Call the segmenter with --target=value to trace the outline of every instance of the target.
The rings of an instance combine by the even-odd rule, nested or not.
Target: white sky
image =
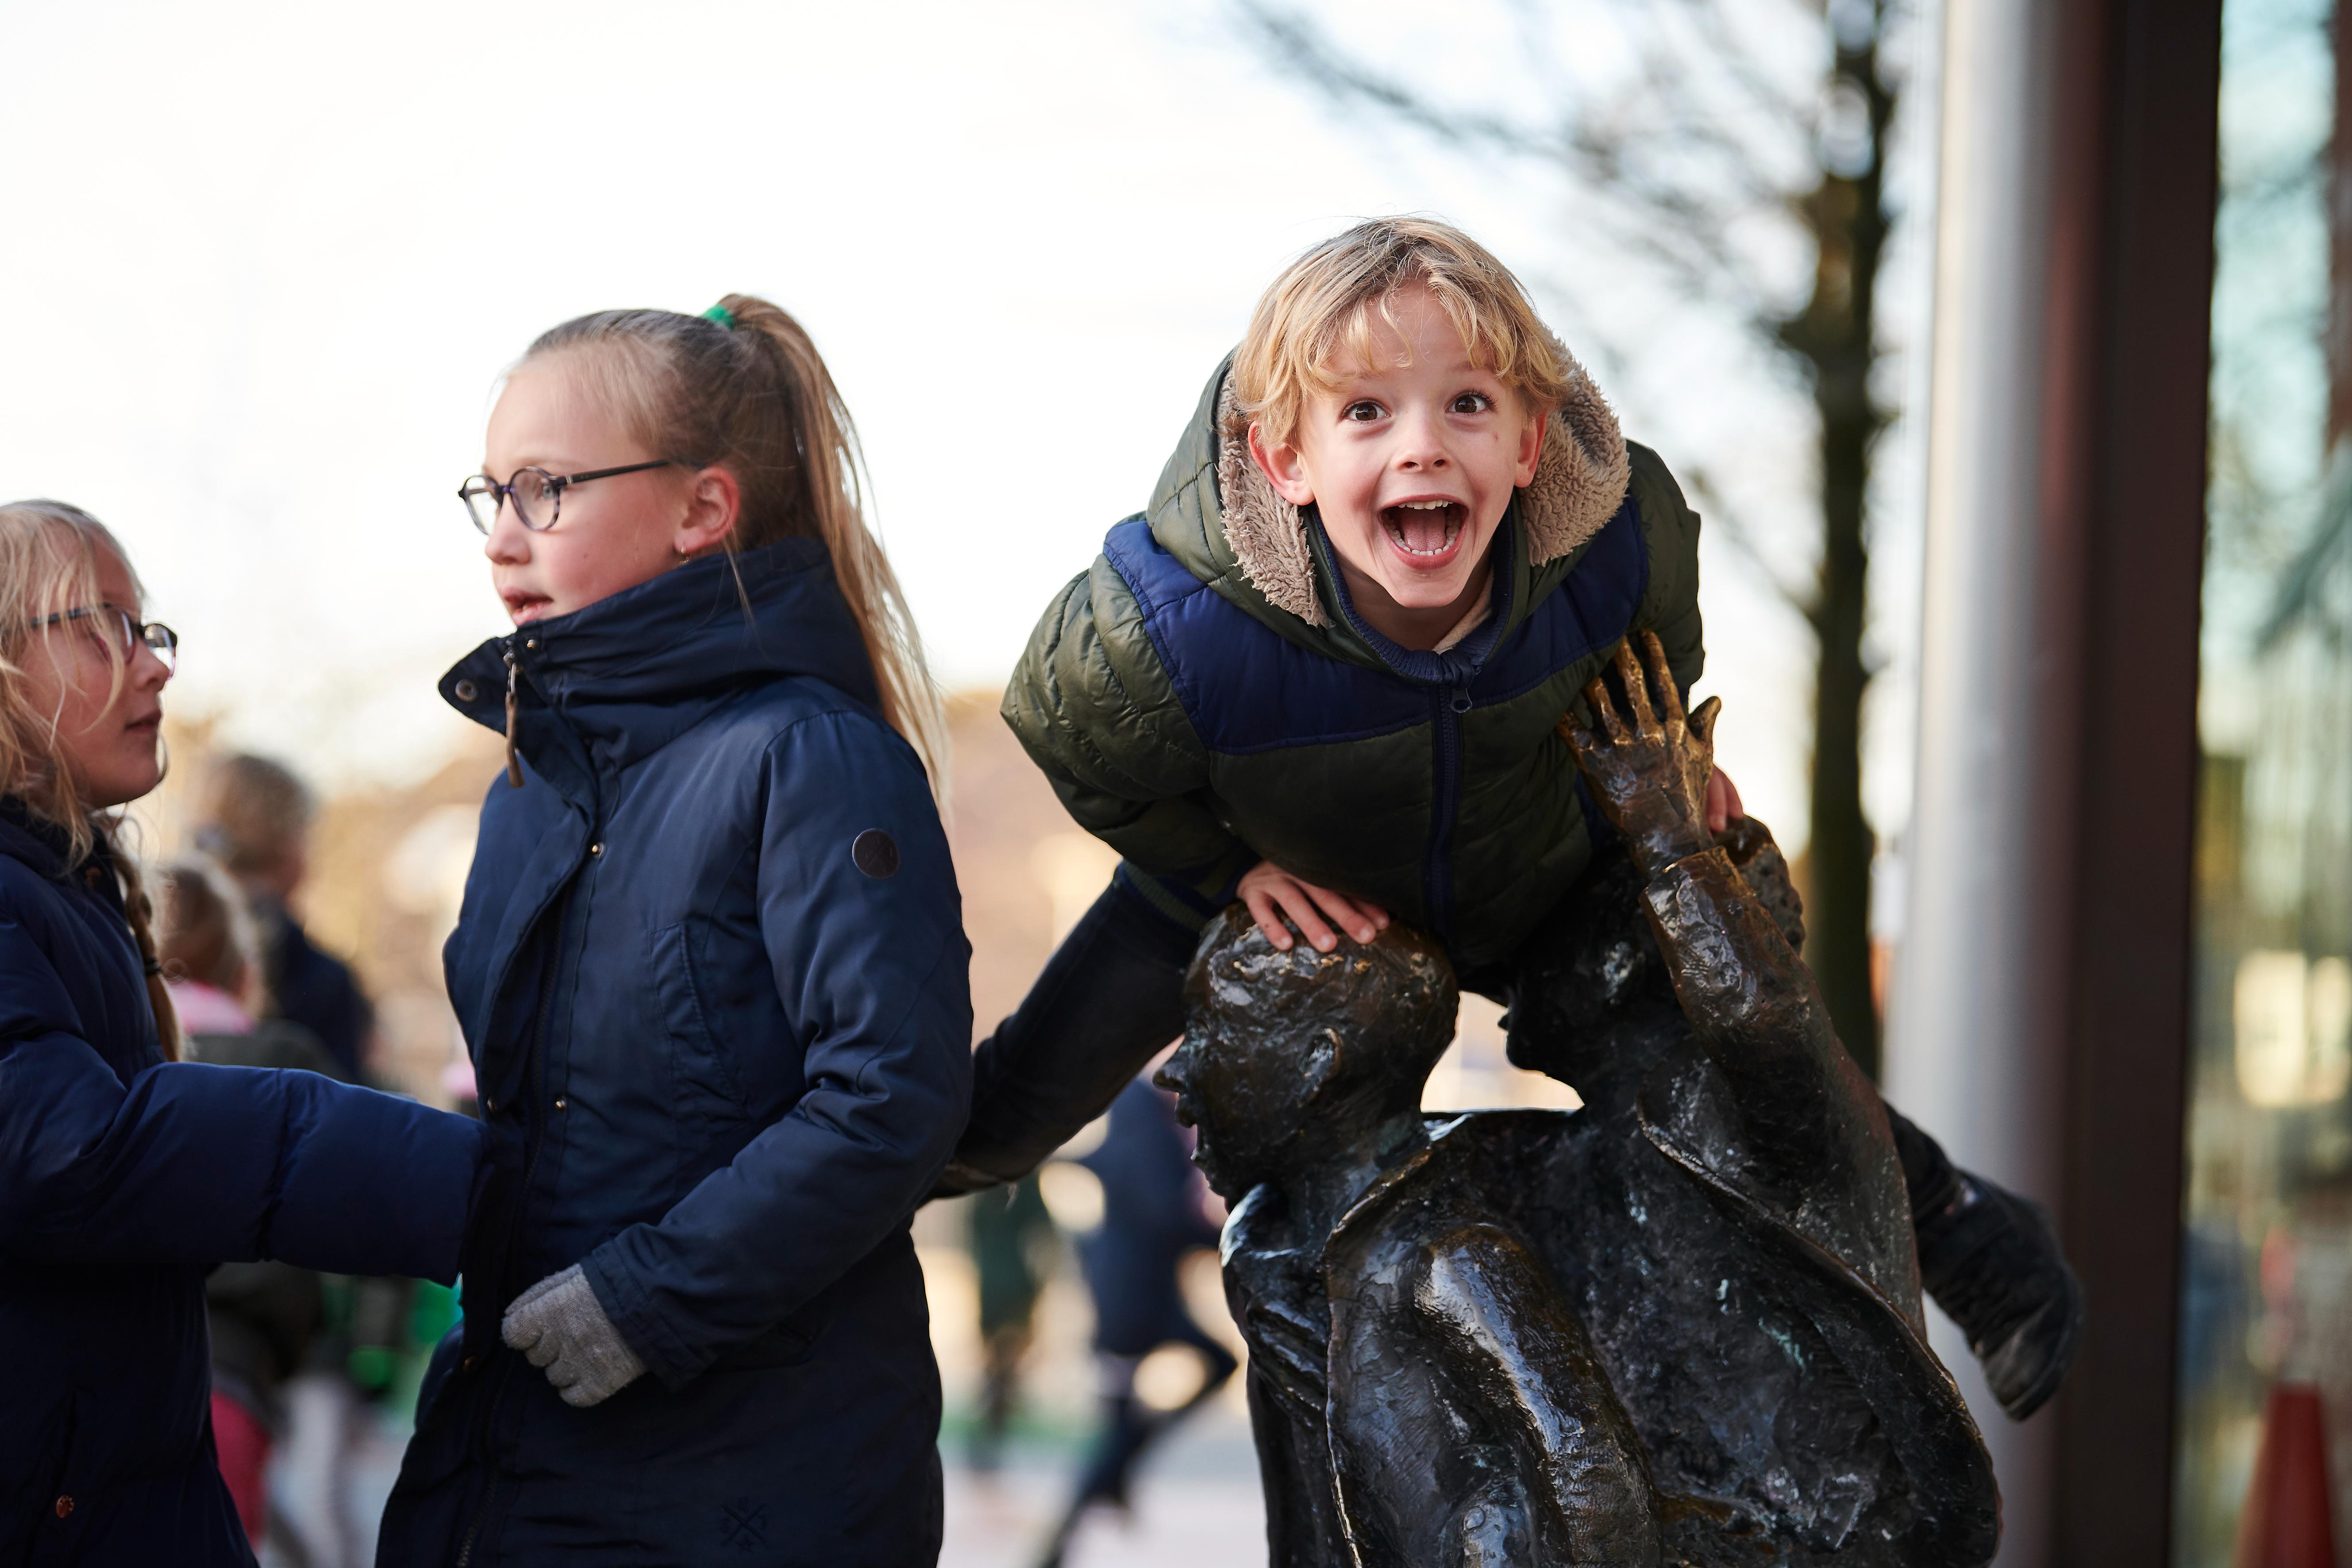
[[[1561,198],[1521,170],[1477,171],[1397,134],[1354,126],[1260,65],[1217,0],[1147,6],[1021,0],[985,5],[414,4],[395,8],[0,4],[0,177],[12,226],[0,273],[0,498],[47,493],[89,507],[121,533],[185,650],[174,700],[333,784],[414,776],[436,766],[457,725],[432,689],[438,671],[504,624],[454,487],[480,462],[480,429],[497,374],[540,330],[583,310],[633,304],[697,310],[730,289],[766,294],[803,317],[833,366],[866,438],[884,531],[944,682],[1001,682],[1055,585],[1086,565],[1108,524],[1141,506],[1206,377],[1284,260],[1358,215],[1415,209],[1454,218],[1553,291]],[[1808,684],[1802,637],[1727,551],[1706,555],[1711,689],[1726,694],[1725,754],[1759,812],[1800,837]],[[1811,454],[1792,404],[1701,383],[1688,397],[1621,389],[1629,433],[1676,458],[1676,434],[1755,472],[1764,511],[1802,496]],[[1580,275],[1578,308],[1607,310],[1611,279]],[[1891,601],[1899,620],[1916,604],[1906,580]]]

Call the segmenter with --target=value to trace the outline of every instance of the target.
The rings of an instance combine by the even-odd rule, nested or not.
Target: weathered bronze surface
[[[1620,660],[1630,724],[1592,692],[1601,733],[1571,736],[1602,812],[1623,836],[1521,956],[1509,1016],[1512,1059],[1577,1087],[1582,1110],[1422,1116],[1420,1091],[1453,1033],[1456,985],[1436,944],[1398,925],[1368,945],[1278,952],[1235,910],[1209,928],[1189,979],[1187,1038],[1162,1075],[1200,1131],[1199,1162],[1234,1209],[1223,1245],[1227,1298],[1252,1349],[1249,1391],[1276,1564],[1607,1563],[1964,1565],[1989,1561],[1998,1534],[1998,1498],[1983,1447],[1948,1376],[1925,1345],[1906,1190],[1877,1099],[1838,1044],[1790,940],[1801,934],[1784,863],[1760,824],[1744,824],[1717,847],[1702,827],[1712,704],[1686,721],[1668,686],[1653,707],[1630,654]]]

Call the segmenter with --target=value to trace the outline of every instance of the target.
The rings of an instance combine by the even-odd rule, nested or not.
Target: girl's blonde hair
[[[1457,328],[1473,358],[1521,395],[1530,411],[1554,412],[1563,402],[1574,362],[1537,314],[1518,279],[1499,259],[1456,227],[1430,218],[1395,217],[1366,221],[1311,248],[1285,269],[1261,296],[1234,361],[1233,379],[1241,437],[1253,421],[1277,445],[1293,439],[1307,399],[1336,391],[1346,364],[1372,363],[1374,312],[1394,331],[1393,297],[1404,287],[1423,286]]]
[[[917,751],[938,795],[944,792],[947,744],[943,710],[898,580],[864,516],[865,466],[853,423],[828,370],[805,330],[784,310],[756,297],[730,293],[706,317],[648,310],[606,311],[577,318],[546,332],[530,347],[523,363],[558,353],[577,356],[589,383],[649,451],[691,468],[726,465],[740,487],[741,512],[725,544],[730,553],[793,537],[819,538],[829,552],[836,581],[858,626],[876,679],[883,717]]]
[[[87,808],[60,737],[61,712],[38,709],[28,688],[26,665],[33,658],[57,658],[39,623],[65,610],[99,605],[103,596],[99,579],[102,554],[110,554],[131,571],[128,556],[111,532],[83,510],[57,500],[35,500],[0,505],[0,792],[14,796],[68,836],[69,864],[78,868],[104,845],[120,877],[131,930],[146,971],[146,986],[164,1056],[176,1061],[182,1054],[179,1021],[163,978],[152,927],[152,909],[136,859],[121,844],[121,816]],[[101,638],[111,667],[109,705],[121,695],[128,673],[128,657],[112,637]]]

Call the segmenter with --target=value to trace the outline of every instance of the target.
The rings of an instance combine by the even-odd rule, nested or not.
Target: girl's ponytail
[[[944,713],[899,583],[865,515],[865,468],[855,428],[829,371],[805,330],[787,311],[758,297],[731,293],[705,316],[642,310],[601,312],[565,322],[533,342],[525,362],[555,353],[578,354],[588,382],[652,452],[697,468],[724,463],[734,472],[741,500],[741,516],[725,545],[731,553],[793,537],[818,537],[830,553],[838,586],[857,625],[875,676],[883,718],[915,749],[943,803],[948,756]]]
[[[833,560],[837,582],[860,628],[879,689],[884,717],[914,747],[939,790],[943,790],[947,747],[943,710],[924,658],[917,627],[891,564],[864,517],[865,464],[853,423],[828,369],[803,326],[782,308],[751,295],[729,294],[719,303],[738,333],[755,333],[768,344],[779,363],[780,379],[793,393],[789,405],[807,482],[809,510]]]

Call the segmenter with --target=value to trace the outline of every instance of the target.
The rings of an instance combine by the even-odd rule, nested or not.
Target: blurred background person
[[[1150,1445],[1215,1394],[1237,1368],[1236,1358],[1193,1319],[1184,1300],[1179,1271],[1188,1254],[1217,1245],[1223,1218],[1191,1158],[1192,1133],[1175,1119],[1173,1098],[1139,1076],[1112,1102],[1103,1142],[1079,1161],[1101,1183],[1103,1223],[1081,1242],[1081,1259],[1096,1313],[1095,1346],[1101,1390],[1100,1425],[1067,1510],[1039,1558],[1039,1568],[1060,1568],[1072,1536],[1087,1512],[1099,1503],[1128,1512],[1134,1469]],[[1138,1395],[1137,1372],[1146,1357],[1170,1344],[1188,1347],[1202,1363],[1200,1386],[1173,1408],[1152,1409]]]
[[[258,1552],[268,1531],[268,1462],[286,1429],[284,1389],[308,1358],[323,1321],[324,1298],[318,1272],[274,1260],[223,1263],[205,1280],[213,1382],[211,1406],[220,1468],[251,1544]],[[259,1020],[259,956],[253,921],[236,884],[209,863],[186,859],[164,868],[158,879],[158,952],[166,984],[187,1035],[188,1058],[219,1065],[304,1069],[345,1078],[308,1029],[284,1019]],[[291,1531],[279,1530],[281,1547]]]
[[[372,1082],[373,1006],[349,965],[310,941],[297,909],[308,878],[314,798],[301,778],[282,762],[252,753],[235,753],[213,763],[205,776],[194,825],[194,840],[234,879],[257,962],[245,1004],[254,1017],[236,1059],[257,1065],[304,1066],[352,1082]],[[420,1354],[410,1330],[417,1289],[413,1280],[331,1276],[318,1279],[319,1316],[298,1374],[273,1391],[272,1412],[289,1463],[280,1467],[294,1524],[303,1525],[307,1559],[335,1568],[359,1564],[372,1555],[373,1508],[359,1505],[353,1480],[404,1356]]]
[[[310,1031],[350,1081],[365,1078],[373,1010],[347,964],[312,944],[292,906],[309,871],[309,837],[315,805],[309,789],[286,765],[262,756],[241,752],[221,759],[210,771],[195,825],[195,843],[236,879],[251,908],[258,935],[265,1013],[292,1021]]]
[[[979,1326],[982,1356],[981,1393],[968,1450],[969,1464],[976,1471],[992,1472],[998,1468],[1011,1421],[1019,1402],[1022,1365],[1032,1342],[1036,1305],[1051,1268],[1057,1235],[1034,1171],[1013,1187],[977,1194],[969,1205],[969,1244],[976,1276]]]

